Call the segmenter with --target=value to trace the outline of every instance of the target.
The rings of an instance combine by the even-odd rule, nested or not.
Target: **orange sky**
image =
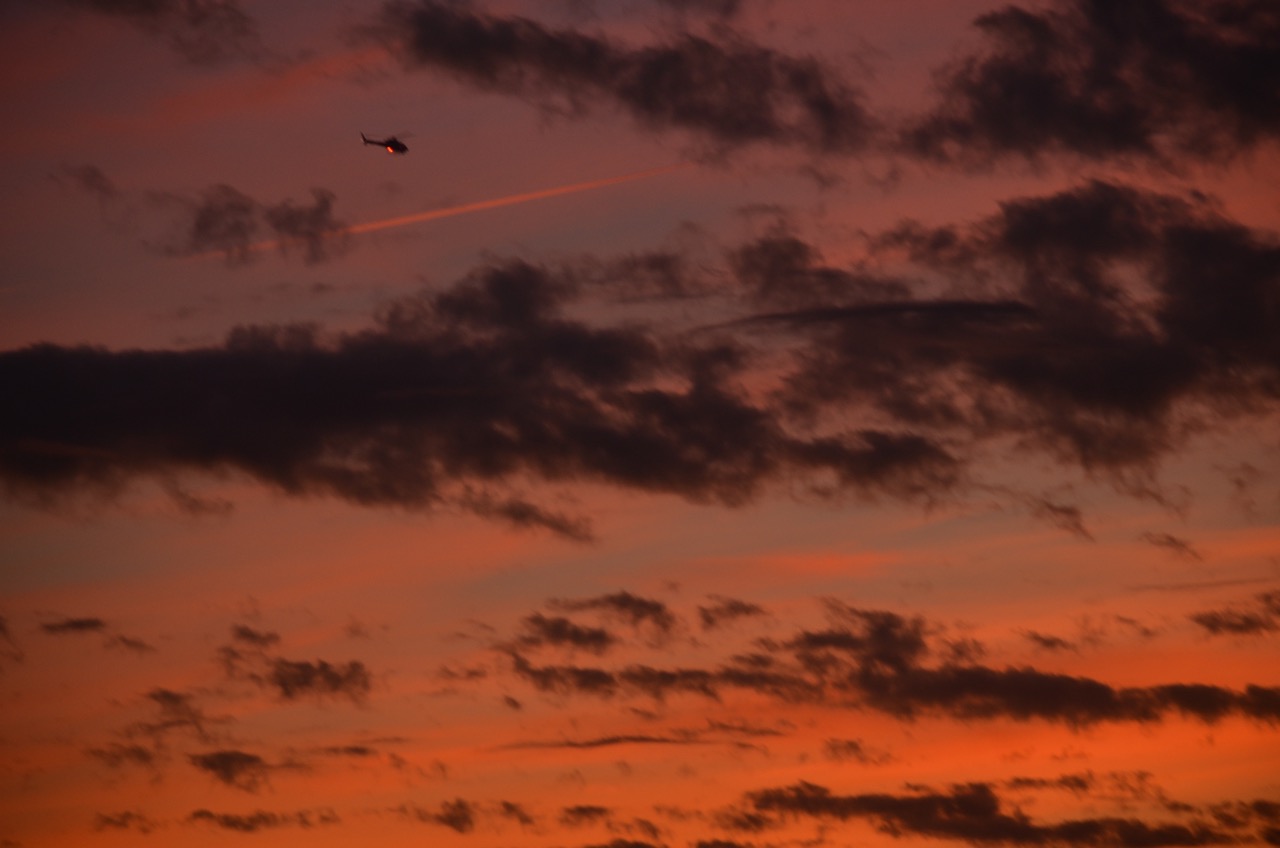
[[[852,4],[818,0],[331,3],[161,2],[144,9],[21,0],[0,10],[0,106],[9,117],[0,165],[0,388],[13,405],[0,424],[0,846],[417,845],[555,848],[798,848],[802,846],[1275,844],[1280,833],[1280,354],[1279,107],[1267,86],[1239,81],[1237,61],[1274,66],[1274,24],[1239,0],[1141,3],[1141,27],[1081,2]],[[359,144],[359,134],[405,139],[403,157]]]

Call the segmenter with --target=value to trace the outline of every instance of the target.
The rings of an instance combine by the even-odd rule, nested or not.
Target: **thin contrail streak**
[[[352,225],[338,232],[353,234],[360,234],[446,218],[607,187],[660,175],[688,167],[689,162],[672,165],[606,178],[469,203],[417,213]],[[282,239],[272,239],[251,244],[246,248],[250,253],[281,246]],[[213,250],[195,254],[190,258],[201,259],[224,255],[224,250]]]

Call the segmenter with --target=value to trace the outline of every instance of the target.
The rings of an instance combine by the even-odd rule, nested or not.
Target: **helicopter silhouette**
[[[361,133],[361,137],[364,144],[380,146],[386,149],[388,153],[397,154],[405,154],[408,150],[408,146],[394,136],[389,137],[381,140],[368,138],[364,133]]]

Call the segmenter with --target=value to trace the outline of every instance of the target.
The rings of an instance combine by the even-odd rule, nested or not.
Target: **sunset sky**
[[[1280,845],[1280,9],[1270,0],[389,0],[0,0],[0,816],[0,847],[277,844],[523,848],[800,848],[917,845],[1048,846]],[[361,135],[407,143],[404,156],[361,142]]]

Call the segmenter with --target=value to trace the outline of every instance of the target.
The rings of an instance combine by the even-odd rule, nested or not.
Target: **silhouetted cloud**
[[[312,189],[313,204],[308,207],[287,200],[263,208],[263,217],[270,228],[281,241],[282,247],[286,249],[291,245],[300,245],[304,252],[304,261],[310,264],[318,263],[345,249],[346,238],[345,225],[333,217],[334,193],[325,189]]]
[[[563,825],[574,827],[597,823],[609,818],[611,814],[611,808],[595,805],[576,805],[563,808],[558,821]]]
[[[404,806],[398,810],[403,814],[412,817],[420,821],[444,826],[463,834],[469,833],[475,828],[477,811],[475,805],[464,799],[459,798],[451,801],[441,802],[438,809],[434,811],[416,806]]]
[[[524,619],[525,632],[518,640],[519,645],[526,648],[544,645],[566,646],[584,649],[599,654],[604,652],[618,640],[604,628],[585,627],[578,625],[563,617],[547,617],[538,612]]]
[[[75,187],[96,197],[103,202],[116,200],[122,192],[100,167],[87,164],[76,166],[65,166],[53,174],[53,178],[59,182],[68,181]]]
[[[634,595],[626,591],[582,599],[557,599],[550,602],[551,607],[568,611],[599,610],[628,622],[635,627],[649,625],[662,634],[668,634],[676,624],[676,618],[664,602]]]
[[[1018,776],[1006,779],[1001,783],[1004,787],[1012,789],[1038,789],[1055,788],[1068,790],[1074,793],[1083,793],[1092,790],[1097,782],[1095,776],[1091,773],[1061,775],[1055,778],[1034,778]]]
[[[153,646],[145,641],[140,639],[118,634],[107,639],[103,644],[110,648],[120,648],[138,654],[143,654],[154,653],[157,649]]]
[[[1151,157],[1170,162],[1192,156],[1214,162],[1280,137],[1280,65],[1274,46],[1280,39],[1280,19],[1269,4],[1252,0],[1213,0],[1192,4],[1169,0],[1138,0],[1118,6],[1081,0],[1054,0],[1033,8],[1011,4],[977,18],[975,24],[983,36],[983,47],[942,70],[937,77],[939,106],[912,124],[902,137],[906,148],[933,158],[979,165],[1008,154],[1037,158],[1060,153],[1100,160]]]
[[[1029,499],[1030,510],[1033,515],[1051,524],[1067,531],[1080,538],[1092,541],[1093,537],[1087,528],[1082,510],[1076,505],[1063,503],[1045,498],[1039,497]]]
[[[248,814],[230,813],[220,813],[205,809],[198,809],[189,814],[186,820],[189,823],[205,823],[227,830],[243,833],[253,833],[263,830],[284,827],[298,827],[307,828],[324,825],[334,825],[340,823],[340,819],[332,809],[325,808],[314,810],[305,810],[287,813],[258,810]]]
[[[365,745],[343,745],[339,746],[331,746],[319,749],[317,753],[332,756],[363,758],[377,756],[379,752],[375,748]]]
[[[7,617],[0,615],[0,639],[6,646],[3,650],[3,656],[8,659],[18,662],[22,662],[24,658],[24,653],[15,640],[10,629]]]
[[[94,831],[115,830],[134,830],[145,835],[150,834],[156,827],[156,823],[144,814],[136,811],[124,811],[114,814],[99,813],[95,815]]]
[[[1197,821],[1189,823],[1161,822],[1154,823],[1132,818],[1088,818],[1039,823],[1018,809],[1005,810],[1002,800],[988,783],[973,783],[954,786],[947,792],[923,790],[901,795],[885,794],[836,795],[823,786],[803,782],[787,787],[749,793],[747,802],[756,811],[768,815],[844,821],[865,820],[900,838],[924,837],[961,840],[972,843],[1014,845],[1064,844],[1144,848],[1156,845],[1213,845],[1236,841],[1232,830]]]
[[[731,17],[739,12],[744,0],[656,0],[657,4],[682,12],[710,14],[722,17]]]
[[[1020,666],[995,667],[978,662],[983,652],[960,648],[921,616],[908,617],[888,611],[860,609],[829,598],[825,603],[831,626],[820,630],[801,629],[785,640],[758,639],[761,655],[732,657],[726,662],[700,667],[665,667],[638,662],[611,667],[562,664],[537,665],[516,651],[508,649],[514,674],[540,691],[564,695],[584,695],[604,698],[646,696],[659,701],[678,695],[692,695],[718,701],[733,691],[746,691],[783,701],[819,704],[838,709],[870,709],[903,719],[932,714],[968,720],[1048,721],[1073,726],[1123,722],[1156,723],[1173,714],[1210,724],[1233,717],[1273,724],[1280,721],[1280,688],[1250,685],[1238,690],[1209,684],[1180,682],[1140,687],[1115,686],[1099,680]]]
[[[311,661],[294,661],[276,657],[271,663],[269,672],[260,682],[277,690],[283,698],[290,700],[305,696],[344,696],[359,702],[371,691],[372,679],[366,666],[361,661],[333,664],[323,660]]]
[[[861,103],[861,93],[815,59],[791,56],[738,38],[709,38],[681,32],[662,44],[634,47],[574,30],[553,30],[524,17],[498,17],[437,0],[386,3],[380,31],[394,43],[408,64],[435,68],[479,88],[533,99],[539,103],[582,112],[602,104],[623,109],[648,128],[689,130],[719,149],[760,142],[799,146],[818,152],[852,152],[866,147],[874,131],[873,121]]]
[[[1161,548],[1182,559],[1196,561],[1203,561],[1203,555],[1185,539],[1166,533],[1147,532],[1142,535],[1143,540],[1156,547]]]
[[[887,762],[892,759],[887,753],[871,749],[860,739],[829,739],[824,743],[823,752],[825,757],[836,762],[856,762],[866,765],[879,765]]]
[[[1061,637],[1041,633],[1029,630],[1022,633],[1023,637],[1040,649],[1053,652],[1062,651],[1072,651],[1076,650],[1075,644]]]
[[[157,755],[151,749],[135,744],[114,743],[104,748],[92,748],[87,751],[88,754],[111,768],[119,768],[127,765],[150,766],[154,764]]]
[[[265,205],[231,185],[220,184],[209,187],[196,199],[170,193],[155,195],[154,202],[160,205],[175,205],[182,210],[176,234],[163,249],[175,255],[199,255],[211,252],[222,252],[232,263],[244,263],[251,259],[254,251],[262,247],[260,235],[270,235],[274,247],[283,252],[299,246],[308,265],[318,263],[345,251],[347,243],[346,225],[333,216],[335,193],[323,188],[312,189],[313,201],[310,206],[298,204],[291,200]]]
[[[106,622],[99,618],[93,617],[83,617],[79,618],[66,618],[58,621],[41,624],[41,628],[45,633],[54,634],[83,633],[90,632],[99,633],[106,629]]]
[[[1193,613],[1189,618],[1198,625],[1214,635],[1232,634],[1241,635],[1280,632],[1280,590],[1257,594],[1250,605],[1243,607],[1239,606]]]
[[[266,782],[270,767],[261,756],[237,750],[222,750],[206,753],[189,755],[189,760],[193,766],[210,774],[224,784],[250,792],[255,792]]]
[[[748,502],[766,486],[791,477],[829,475],[836,490],[916,496],[944,489],[954,482],[956,461],[943,447],[919,436],[870,430],[813,436],[792,432],[778,412],[744,396],[720,348],[689,351],[683,343],[666,349],[639,328],[594,327],[561,316],[572,293],[572,275],[513,261],[486,268],[442,292],[398,301],[381,310],[377,328],[325,341],[313,327],[240,327],[219,347],[185,351],[108,351],[46,345],[0,354],[0,386],[27,396],[22,413],[0,422],[0,478],[11,494],[39,504],[79,490],[110,492],[132,476],[238,469],[287,494],[335,494],[354,502],[427,508],[445,503],[475,507],[474,487],[496,488],[531,479],[549,484],[591,481],[733,505]],[[679,374],[682,384],[657,385]]]
[[[158,710],[159,714],[155,721],[140,722],[130,726],[126,733],[131,736],[141,735],[150,737],[158,742],[173,730],[190,732],[195,738],[205,742],[212,741],[210,725],[222,722],[227,719],[212,719],[196,706],[191,695],[157,687],[144,695]]]
[[[713,629],[721,626],[727,622],[746,617],[754,617],[766,614],[764,608],[759,605],[732,598],[717,597],[713,596],[714,603],[709,606],[699,606],[698,610],[703,630]]]
[[[1273,234],[1254,231],[1223,218],[1204,198],[1161,195],[1110,183],[1093,182],[1049,196],[1005,202],[999,213],[968,227],[927,227],[909,222],[872,238],[874,249],[901,256],[955,284],[1000,291],[1007,306],[950,302],[869,311],[854,305],[844,312],[825,309],[768,317],[804,329],[805,366],[791,378],[790,402],[817,410],[830,408],[836,399],[886,415],[903,427],[967,440],[1005,433],[1084,470],[1140,473],[1152,469],[1163,456],[1181,445],[1177,422],[1193,405],[1212,404],[1218,412],[1201,414],[1204,422],[1275,406],[1280,353],[1275,344],[1278,317],[1266,303],[1280,271],[1280,248]],[[1153,297],[1134,300],[1121,278],[1133,270]]]
[[[1006,202],[995,215],[965,225],[929,226],[908,222],[869,237],[870,260],[908,262],[921,276],[940,276],[958,295],[937,299],[901,292],[888,301],[878,286],[827,269],[817,251],[792,243],[783,259],[736,259],[735,281],[770,275],[824,279],[812,306],[784,311],[753,312],[762,282],[723,286],[723,296],[748,314],[693,333],[567,315],[590,297],[580,265],[539,266],[516,260],[486,264],[448,288],[390,302],[367,330],[328,334],[309,326],[240,327],[222,345],[188,350],[122,351],[42,345],[0,353],[0,389],[28,400],[0,423],[0,483],[14,498],[43,505],[78,491],[111,493],[133,478],[238,471],[289,495],[329,494],[360,504],[462,509],[522,526],[540,525],[574,540],[590,536],[587,523],[541,507],[547,488],[588,482],[736,507],[782,485],[825,498],[887,496],[925,504],[970,493],[995,443],[1110,479],[1127,492],[1150,496],[1159,462],[1185,445],[1189,418],[1206,428],[1265,413],[1280,401],[1280,321],[1268,298],[1280,274],[1280,245],[1274,236],[1233,223],[1201,196],[1176,197],[1093,181],[1056,194]],[[1077,507],[1011,493],[1033,513],[1079,535],[1087,534]],[[751,351],[766,348],[778,385],[750,394],[743,387],[765,356]],[[1126,295],[1135,277],[1152,296]]]
[[[686,734],[661,736],[642,734],[627,734],[577,740],[532,741],[512,743],[501,747],[505,749],[591,749],[630,745],[684,745],[703,744],[692,734]]]
[[[232,636],[233,640],[244,643],[250,646],[263,649],[271,647],[281,642],[279,634],[271,631],[260,631],[246,625],[235,625],[232,629]]]
[[[126,20],[149,32],[165,37],[174,49],[190,61],[199,64],[210,64],[235,56],[253,56],[261,52],[255,23],[236,0],[55,0],[56,4],[87,10]]]
[[[531,814],[520,804],[506,800],[499,802],[499,812],[501,816],[515,821],[523,827],[527,827],[535,824],[535,820]]]

